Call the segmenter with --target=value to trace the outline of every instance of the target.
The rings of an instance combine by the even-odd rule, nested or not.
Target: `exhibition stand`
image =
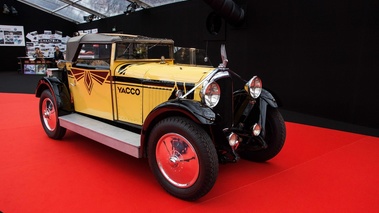
[[[53,58],[46,58],[48,57],[40,58],[20,57],[18,57],[20,66],[20,72],[24,74],[42,74],[42,75],[46,74],[46,71],[47,69],[52,67],[53,65]]]

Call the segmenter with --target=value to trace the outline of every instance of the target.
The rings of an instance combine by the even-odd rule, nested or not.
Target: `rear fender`
[[[73,112],[73,108],[71,102],[70,94],[65,84],[58,79],[59,78],[51,77],[45,77],[41,79],[40,79],[37,86],[35,93],[36,97],[40,97],[43,91],[47,89],[49,89],[54,97],[55,97],[59,114],[60,115],[61,115],[65,114],[61,111]]]

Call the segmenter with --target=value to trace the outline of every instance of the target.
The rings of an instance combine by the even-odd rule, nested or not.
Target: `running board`
[[[140,134],[135,133],[118,127],[113,126],[97,120],[75,113],[70,114],[59,117],[60,125],[65,128],[89,138],[93,140],[115,149],[137,158],[142,158],[140,151],[141,144],[140,139]]]

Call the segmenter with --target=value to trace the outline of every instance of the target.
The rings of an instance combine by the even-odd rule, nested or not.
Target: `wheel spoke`
[[[163,139],[163,142],[167,151],[169,155],[171,154],[169,150],[165,141]]]
[[[186,159],[179,160],[182,162],[184,161],[187,162],[188,162],[192,160],[196,159],[194,155],[193,157]]]

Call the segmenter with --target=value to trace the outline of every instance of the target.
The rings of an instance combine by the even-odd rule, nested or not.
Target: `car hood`
[[[150,80],[176,82],[197,83],[201,81],[211,71],[215,69],[211,67],[204,67],[181,65],[176,65],[153,63],[145,63],[143,64],[136,64],[120,66],[120,68],[116,70],[116,76],[133,78]]]

